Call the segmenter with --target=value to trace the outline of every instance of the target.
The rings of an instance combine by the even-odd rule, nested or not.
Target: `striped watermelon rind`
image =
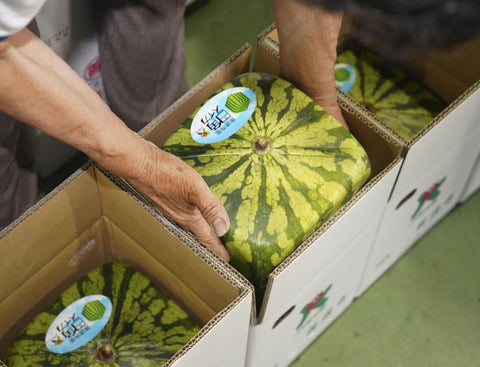
[[[210,144],[198,144],[190,138],[190,129],[194,116],[201,106],[192,114],[164,144],[163,149],[179,157],[198,171],[225,207],[230,217],[231,225],[229,232],[222,238],[231,256],[231,264],[245,276],[254,285],[257,299],[261,302],[269,275],[273,269],[353,196],[368,179],[370,172],[370,164],[367,154],[360,144],[341,124],[328,114],[310,98],[287,81],[271,75],[258,73],[247,73],[236,78],[222,87],[220,91],[235,87],[246,87],[255,92],[257,105],[251,117],[243,127],[228,139]]]
[[[37,315],[10,347],[5,360],[9,367],[72,366],[91,366],[100,367],[106,365],[94,359],[99,350],[106,346],[112,346],[115,354],[114,362],[106,363],[116,366],[136,366],[145,367],[162,366],[199,331],[199,327],[180,306],[142,274],[125,264],[113,263],[96,268],[66,290],[44,311]],[[48,329],[59,313],[72,303],[86,295],[101,294],[111,299],[113,307],[112,315],[105,327],[95,338],[78,349],[65,354],[56,354],[49,351],[45,344],[45,336]]]
[[[445,103],[426,87],[412,79],[401,70],[388,64],[379,56],[366,49],[350,49],[339,53],[337,57],[337,63],[351,65],[355,70],[355,79],[352,86],[346,94],[353,100],[365,107],[381,121],[408,142],[413,138],[446,107]],[[345,82],[346,75],[336,69],[336,77],[342,77],[336,82]]]

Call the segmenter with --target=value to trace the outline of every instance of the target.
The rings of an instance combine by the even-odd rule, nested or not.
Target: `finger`
[[[207,188],[205,188],[200,196],[196,199],[195,204],[200,211],[202,215],[215,233],[218,237],[222,237],[224,235],[228,232],[230,226],[230,222],[228,214],[219,199]]]
[[[228,252],[224,245],[220,239],[214,231],[211,225],[207,222],[203,216],[199,210],[197,216],[191,216],[190,220],[182,226],[192,232],[200,243],[214,251],[218,255],[224,259],[228,262],[230,259]]]

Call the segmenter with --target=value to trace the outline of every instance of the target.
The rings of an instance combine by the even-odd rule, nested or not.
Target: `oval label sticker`
[[[337,63],[334,68],[335,70],[335,77],[336,87],[340,89],[342,92],[347,93],[351,90],[354,85],[356,81],[356,70],[352,65],[344,63]]]
[[[97,336],[103,329],[109,320],[112,312],[112,304],[109,298],[102,295],[91,295],[82,298],[71,304],[58,315],[48,329],[45,339],[45,343],[48,349],[52,352],[61,354],[70,352],[79,348]]]
[[[198,143],[207,144],[218,142],[227,138],[234,134],[246,123],[253,113],[256,106],[257,101],[255,93],[250,89],[243,87],[236,87],[225,90],[219,93],[206,102],[200,109],[195,116],[192,123],[190,131],[193,140]]]

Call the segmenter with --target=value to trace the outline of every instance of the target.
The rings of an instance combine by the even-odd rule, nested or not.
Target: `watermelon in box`
[[[125,264],[111,263],[93,270],[62,293],[60,297],[34,319],[10,347],[7,354],[6,362],[9,367],[72,366],[104,366],[102,365],[157,367],[163,365],[199,331],[199,327],[185,312],[180,306],[159,289],[146,277]]]
[[[346,129],[305,94],[288,82],[272,75],[257,73],[248,73],[240,76],[223,86],[219,92],[195,111],[164,144],[163,149],[181,158],[199,172],[214,193],[224,205],[230,217],[231,227],[223,239],[231,257],[231,264],[253,284],[259,307],[263,297],[269,274],[279,264],[356,193],[369,177],[370,165],[366,152],[359,143]]]
[[[408,77],[408,75],[398,68],[390,65],[377,55],[365,49],[350,49],[339,53],[335,69],[336,86],[353,100],[362,105],[386,125],[408,142],[439,113],[445,108],[446,104],[427,88]]]

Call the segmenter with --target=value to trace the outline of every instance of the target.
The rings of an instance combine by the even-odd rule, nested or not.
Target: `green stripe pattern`
[[[223,240],[231,256],[231,264],[243,274],[255,286],[257,305],[261,303],[270,272],[279,264],[360,189],[369,177],[370,165],[366,152],[355,138],[338,122],[306,95],[287,81],[271,75],[256,73],[247,73],[236,78],[218,91],[240,86],[250,88],[257,96],[257,105],[252,116],[242,128],[229,138],[213,144],[198,144],[190,136],[190,128],[197,109],[166,142],[163,148],[182,159],[197,170],[224,205],[230,217],[231,227]]]
[[[337,63],[345,63],[353,66],[356,72],[356,81],[352,88],[347,94],[351,98],[368,109],[381,121],[408,142],[438,114],[445,108],[446,104],[427,88],[414,80],[401,70],[388,64],[380,57],[365,49],[357,49],[340,52],[337,58]],[[337,72],[337,78],[341,75]]]
[[[72,366],[80,366],[101,367],[106,365],[93,360],[98,347],[106,343],[112,344],[117,357],[110,365],[114,366],[145,367],[162,366],[199,331],[199,327],[186,313],[182,308],[161,290],[154,286],[148,278],[125,264],[113,263],[92,270],[83,278],[71,286],[46,310],[38,315],[27,327],[9,349],[6,362],[9,367]],[[113,306],[111,318],[103,330],[92,340],[78,349],[65,354],[56,354],[49,351],[45,345],[45,336],[48,329],[59,313],[69,305],[82,297],[95,294],[106,295],[112,302]]]

